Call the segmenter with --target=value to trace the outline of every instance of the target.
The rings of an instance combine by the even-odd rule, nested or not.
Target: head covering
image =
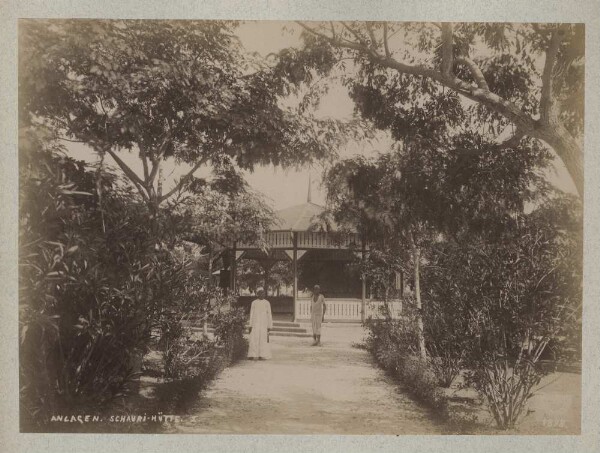
[[[264,292],[265,291],[263,287],[260,287],[256,289],[256,290],[257,295],[260,291]]]

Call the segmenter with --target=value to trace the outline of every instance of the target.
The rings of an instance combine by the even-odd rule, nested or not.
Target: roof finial
[[[308,203],[311,203],[311,175],[309,171],[308,191],[307,200]]]

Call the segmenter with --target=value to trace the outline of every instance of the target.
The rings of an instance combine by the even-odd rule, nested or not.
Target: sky
[[[244,171],[244,177],[253,189],[263,194],[268,202],[276,210],[303,203],[307,201],[309,178],[312,182],[311,187],[312,202],[324,205],[326,194],[321,184],[322,167],[317,165],[286,169],[269,165],[255,168],[253,172]],[[239,26],[237,33],[243,46],[250,52],[256,52],[264,57],[287,47],[296,47],[300,46],[299,27],[295,23],[275,21],[246,21]],[[315,116],[346,120],[352,118],[354,106],[345,88],[339,83],[334,82],[328,94],[322,98],[319,109],[315,112]],[[380,133],[375,140],[368,142],[350,143],[339,153],[342,159],[358,154],[374,155],[378,152],[387,152],[393,142],[386,133]],[[570,193],[576,193],[575,187],[562,162],[557,159],[554,168],[548,171],[548,179],[559,188]],[[172,162],[166,162],[163,171],[165,192],[182,175],[189,171],[189,165],[176,165]],[[68,148],[74,152],[78,158],[93,161],[97,159],[92,151],[79,144],[69,144]],[[140,175],[142,172],[141,163],[134,153],[120,153],[121,158]],[[209,175],[208,169],[200,169],[195,176]]]

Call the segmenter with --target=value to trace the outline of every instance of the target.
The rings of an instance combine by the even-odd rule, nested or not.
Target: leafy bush
[[[440,386],[447,388],[449,388],[460,373],[463,362],[464,351],[456,351],[439,348],[434,342],[430,342],[427,344],[428,356],[428,360],[432,371],[436,377]]]
[[[208,308],[208,303],[205,292],[205,278],[194,271],[185,253],[175,253],[169,252],[170,259],[165,261],[158,268],[161,285],[160,292],[165,298],[165,303],[158,319],[158,338],[157,346],[162,355],[164,377],[168,379],[179,379],[196,373],[189,366],[209,352],[203,343],[192,340],[189,330],[184,324]]]
[[[171,379],[155,388],[154,394],[157,398],[160,409],[164,413],[176,413],[185,412],[196,402],[198,393],[205,388],[208,384],[222,369],[224,361],[216,349],[214,341],[205,338],[193,341],[188,339],[182,342],[184,346],[180,354],[174,355],[173,368],[171,368]]]
[[[169,250],[156,245],[162,240],[148,220],[148,211],[127,186],[122,184],[111,174],[99,168],[93,171],[83,163],[66,157],[47,131],[24,129],[22,133],[20,167],[20,338],[21,420],[23,429],[37,429],[44,424],[51,412],[85,410],[89,413],[104,406],[114,398],[128,391],[150,342],[152,332],[173,315],[183,303],[194,296],[186,285],[190,263]]]
[[[139,212],[129,200],[131,193],[115,190],[112,174],[90,172],[83,163],[67,158],[45,137],[46,131],[21,130],[20,187],[20,336],[21,420],[25,428],[34,430],[36,424],[44,421],[52,410],[85,408],[89,411],[124,391],[132,376],[134,359],[144,349],[149,333],[147,322],[152,310],[144,300],[145,292],[140,283],[146,278],[147,272],[141,259],[146,246],[143,223],[137,221]],[[101,208],[96,193],[96,187],[102,187],[105,197]]]
[[[158,342],[158,347],[162,354],[164,375],[168,379],[183,379],[192,378],[205,372],[201,369],[206,366],[213,366],[211,360],[216,360],[225,366],[243,357],[247,350],[247,343],[243,336],[246,320],[243,310],[238,308],[234,309],[229,308],[234,300],[233,296],[224,296],[221,290],[217,288],[212,290],[211,304],[215,307],[209,318],[214,327],[214,341],[205,337],[199,340],[193,340],[188,321],[193,318],[194,300],[190,295],[199,295],[189,290],[179,296],[180,303],[171,307],[170,311],[162,314],[160,328],[160,338]],[[185,290],[187,286],[196,286],[188,280],[180,286]]]
[[[444,393],[438,386],[438,380],[428,362],[423,360],[417,356],[417,346],[418,342],[415,321],[409,316],[399,320],[369,320],[366,325],[370,331],[366,341],[367,348],[372,354],[381,367],[398,379],[402,384],[416,399],[432,409],[442,412],[446,409],[447,403]]]
[[[163,350],[163,361],[165,369],[165,376],[171,380],[157,387],[155,392],[163,412],[167,410],[179,412],[188,410],[196,400],[195,396],[225,367],[245,357],[249,345],[243,336],[245,328],[246,318],[242,308],[219,310],[211,316],[211,321],[215,329],[213,341],[205,337],[199,340],[192,340],[188,334],[186,328],[179,323],[167,336],[172,345],[169,351]],[[215,295],[219,302],[219,306],[234,300],[231,296],[226,297],[216,290]],[[160,340],[164,341],[165,335]]]
[[[397,373],[400,380],[415,398],[428,406],[441,412],[445,411],[447,407],[447,400],[445,394],[439,387],[439,382],[437,377],[427,361],[423,361],[420,357],[413,356],[409,356],[404,358],[400,368],[397,369]]]
[[[436,331],[436,325],[432,324],[431,338],[448,338],[440,347],[442,352],[462,350],[462,356],[458,356],[467,370],[466,383],[474,387],[487,400],[489,409],[500,429],[515,428],[545,371],[540,361],[551,344],[558,356],[562,347],[569,345],[573,357],[581,327],[581,233],[580,212],[578,204],[567,197],[559,197],[548,201],[529,214],[520,216],[513,229],[507,229],[499,240],[493,241],[478,238],[458,243],[452,242],[447,243],[435,264],[437,278],[430,278],[431,305],[444,319],[442,326],[450,324],[442,333]]]
[[[427,267],[423,271],[425,283],[427,304],[424,309],[424,332],[429,363],[441,387],[449,388],[459,374],[463,364],[465,352],[464,342],[469,340],[465,333],[467,329],[466,320],[461,311],[452,305],[452,295],[444,291],[452,287],[452,283],[445,280],[451,276],[440,272],[432,272],[432,268],[437,270],[437,266]]]
[[[475,388],[480,394],[485,396],[488,403],[488,408],[494,418],[498,427],[502,429],[515,428],[529,400],[534,394],[534,387],[538,385],[545,372],[534,360],[523,358],[516,360],[491,354],[486,354],[473,369],[466,373],[465,382]]]
[[[217,346],[222,348],[228,364],[241,359],[245,358],[248,348],[248,342],[243,336],[246,326],[246,316],[243,309],[236,307],[218,313],[212,317],[212,322],[215,329],[214,335]],[[230,297],[230,308],[233,302],[231,295]]]

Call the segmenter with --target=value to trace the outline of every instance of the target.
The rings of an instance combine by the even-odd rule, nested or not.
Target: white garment
[[[248,357],[257,358],[255,357],[272,358],[271,353],[270,346],[268,342],[268,333],[267,329],[272,329],[273,323],[270,303],[264,299],[257,299],[252,302],[250,314],[250,323],[251,331],[249,341],[249,346]]]

